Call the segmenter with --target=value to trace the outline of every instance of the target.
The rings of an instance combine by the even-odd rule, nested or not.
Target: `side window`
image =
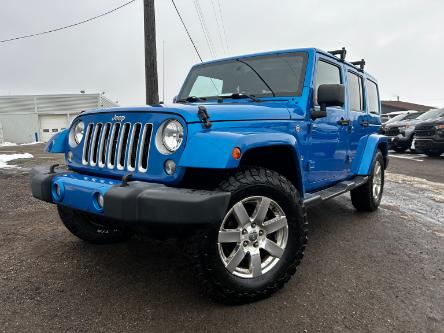
[[[315,104],[318,105],[317,100],[317,94],[319,86],[325,84],[341,84],[341,77],[340,68],[336,66],[326,62],[322,61],[318,61],[316,74],[315,79],[315,89],[314,93],[315,97]]]
[[[376,84],[372,81],[367,79],[366,81],[368,100],[368,109],[370,113],[376,114],[380,114],[380,108],[379,99],[378,88]]]
[[[350,111],[364,112],[364,108],[363,87],[363,82],[361,77],[349,71],[347,75],[348,81],[348,85],[347,83],[348,88],[349,106]]]

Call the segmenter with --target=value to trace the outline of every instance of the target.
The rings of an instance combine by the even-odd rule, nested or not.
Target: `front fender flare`
[[[360,175],[365,176],[370,174],[375,154],[378,149],[381,149],[385,160],[388,160],[388,138],[385,136],[377,134],[372,134],[367,137],[363,137],[359,142],[357,152],[352,164],[352,173],[356,175]]]
[[[251,132],[251,129],[244,131],[238,129],[234,130],[225,130],[221,131],[217,130],[212,131],[198,132],[189,138],[185,149],[178,165],[182,167],[205,168],[223,169],[230,168],[235,168],[239,166],[240,160],[237,160],[232,157],[232,150],[236,147],[240,148],[242,154],[251,149],[261,147],[267,147],[277,145],[286,145],[295,147],[296,143],[296,138],[290,134],[263,130]]]
[[[70,130],[66,129],[56,134],[49,140],[44,149],[45,152],[52,153],[65,153],[67,148],[69,131]]]

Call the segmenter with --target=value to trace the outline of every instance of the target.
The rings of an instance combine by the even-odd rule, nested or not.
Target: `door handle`
[[[368,127],[369,126],[369,122],[367,121],[363,121],[359,124],[363,127]]]
[[[342,118],[341,119],[337,121],[337,124],[341,126],[349,126],[350,124],[350,120]]]

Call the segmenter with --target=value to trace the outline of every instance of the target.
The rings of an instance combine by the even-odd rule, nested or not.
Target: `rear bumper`
[[[33,196],[37,199],[99,215],[112,219],[125,222],[131,222],[147,224],[180,224],[201,225],[221,222],[226,213],[231,196],[229,192],[193,190],[169,187],[159,184],[136,181],[128,182],[126,186],[122,186],[122,182],[117,180],[84,175],[72,172],[62,172],[50,173],[49,167],[36,167],[31,172],[31,187]],[[103,195],[103,209],[98,203],[97,197]]]

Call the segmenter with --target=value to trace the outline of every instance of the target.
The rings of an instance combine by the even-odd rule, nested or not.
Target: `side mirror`
[[[343,107],[345,103],[345,86],[341,84],[325,84],[319,86],[317,95],[318,103],[320,106],[321,112],[326,114],[326,108],[330,106],[338,106]]]

